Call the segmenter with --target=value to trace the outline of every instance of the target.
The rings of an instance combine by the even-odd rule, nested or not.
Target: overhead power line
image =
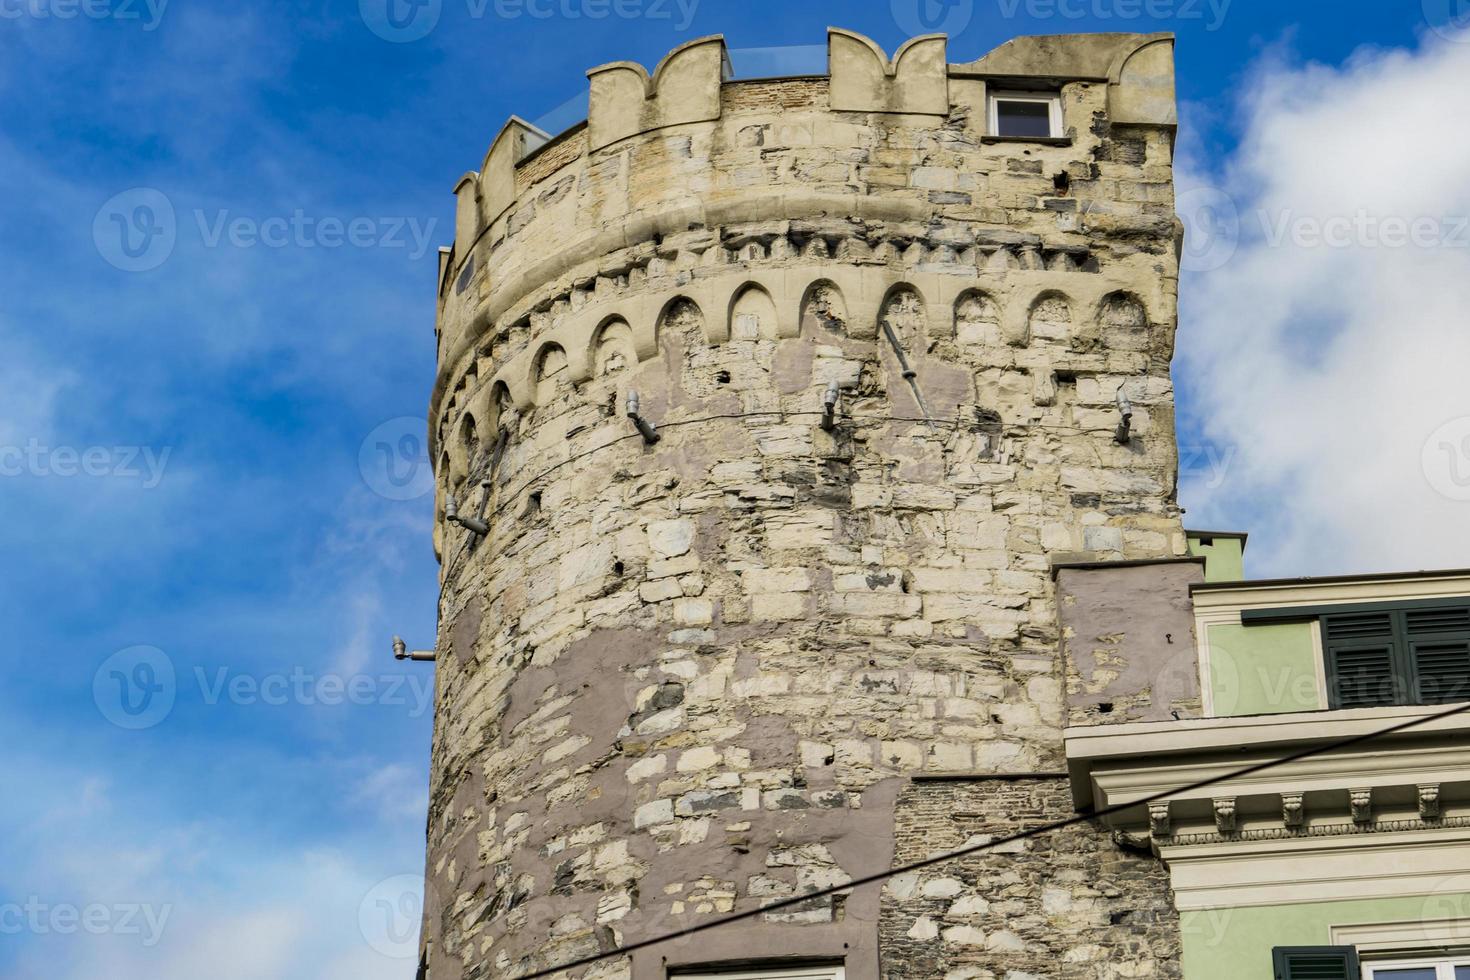
[[[1102,818],[1120,812],[1171,799],[1180,795],[1249,776],[1301,760],[1374,740],[1470,712],[1470,702],[1438,713],[1400,723],[1384,729],[1312,747],[1275,759],[1247,766],[1236,771],[1187,784],[1143,798],[1091,811],[1063,820],[850,880],[844,883],[813,890],[646,939],[522,975],[518,980],[534,980],[632,953],[640,950],[754,918],[824,897],[885,881],[898,875],[930,867]]]

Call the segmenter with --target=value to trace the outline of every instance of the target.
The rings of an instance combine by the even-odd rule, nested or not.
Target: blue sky
[[[1454,218],[1469,214],[1470,121],[1462,96],[1470,49],[1451,17],[1470,13],[1459,0],[1270,3],[1256,0],[974,0],[791,4],[750,0],[439,0],[394,27],[381,0],[231,3],[216,0],[0,0],[0,250],[0,541],[11,680],[0,688],[7,793],[0,797],[0,975],[23,978],[366,978],[411,976],[413,937],[385,931],[422,861],[431,668],[394,664],[388,638],[432,644],[437,593],[425,475],[415,456],[433,373],[435,250],[452,236],[452,188],[511,112],[555,126],[573,121],[588,67],[625,58],[651,65],[672,47],[700,34],[725,33],[742,75],[818,70],[828,23],[868,33],[891,50],[917,25],[950,29],[952,62],[970,60],[1016,34],[1122,29],[1179,33],[1180,179],[1189,223],[1228,228],[1223,244],[1205,235],[1185,280],[1177,377],[1190,523],[1252,530],[1252,573],[1282,574],[1470,564],[1463,501],[1470,496],[1470,407],[1463,392],[1470,231],[1459,243]],[[1313,242],[1313,225],[1367,207],[1369,220],[1435,218],[1438,238],[1405,248]],[[168,686],[171,702],[121,704],[117,677]]]

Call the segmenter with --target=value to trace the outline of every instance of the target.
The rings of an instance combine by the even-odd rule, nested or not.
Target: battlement
[[[944,36],[915,37],[890,55],[864,36],[831,29],[827,75],[734,80],[722,37],[694,39],[653,69],[622,61],[589,71],[589,120],[555,136],[514,118],[495,136],[482,168],[459,182],[455,245],[443,255],[438,298],[439,369],[429,415],[437,494],[434,545],[442,561],[424,954],[431,980],[517,976],[811,887],[865,875],[948,838],[1000,832],[1070,805],[1058,771],[1068,674],[1053,563],[1179,558],[1188,548],[1177,505],[1172,380],[1181,229],[1174,211],[1172,37],[1163,34],[1020,38],[969,64],[951,64]],[[1078,969],[1168,978],[1178,933],[1159,870],[1079,828],[1067,879],[1043,855],[1004,854],[1004,873],[1023,875],[992,914],[967,882],[992,880],[997,869],[836,896],[681,943],[655,945],[597,974],[612,980],[653,980],[760,956],[841,963],[849,980],[1047,974],[1064,957]],[[932,893],[975,909],[974,930],[934,930]],[[1008,791],[975,793],[920,776],[1003,775]],[[1119,947],[1109,924],[1143,907],[1149,927]],[[1063,918],[1042,912],[1060,890],[1097,913]],[[966,937],[1006,935],[1022,919],[1043,925],[1001,945]],[[1101,877],[1121,883],[1109,897],[1088,889]]]
[[[1103,34],[1018,38],[967,64],[950,64],[944,35],[913,38],[890,57],[871,39],[837,28],[828,30],[829,75],[802,79],[733,80],[723,37],[698,38],[671,51],[651,74],[639,64],[618,61],[589,70],[589,120],[555,137],[514,116],[496,135],[481,167],[458,182],[455,241],[440,267],[441,378],[434,397],[435,441],[452,421],[443,400],[470,379],[499,370],[480,357],[500,333],[498,362],[511,354],[503,336],[534,316],[612,289],[672,263],[711,275],[722,261],[739,261],[739,248],[703,241],[710,235],[771,241],[794,230],[798,245],[810,239],[801,222],[822,235],[832,255],[840,247],[866,264],[924,262],[950,276],[1011,270],[1100,271],[1107,257],[1095,238],[1117,239],[1120,259],[1169,238],[1173,227],[1171,155],[1175,110],[1171,34]],[[1046,93],[1057,97],[1061,126],[1056,138],[1027,140],[997,135],[988,102],[996,91]],[[524,406],[534,369],[518,363],[502,379]],[[650,314],[634,332],[647,352],[654,328]],[[589,354],[569,354],[575,374],[585,377]]]
[[[830,27],[828,37],[831,111],[948,116],[956,109],[967,110],[970,132],[985,136],[986,83],[1057,86],[1078,80],[1108,83],[1107,119],[1114,125],[1175,126],[1173,34],[1083,34],[1018,38],[967,64],[948,64],[946,36],[931,35],[909,39],[890,59],[875,41],[854,32]],[[585,153],[593,154],[640,135],[667,128],[720,119],[723,87],[733,79],[724,37],[717,35],[689,41],[670,52],[650,75],[642,65],[624,60],[589,69],[589,115],[586,122]],[[552,137],[516,116],[512,117],[493,141],[480,172],[467,173],[453,189],[458,199],[454,253],[462,261],[478,238],[501,217],[515,199],[517,169]]]

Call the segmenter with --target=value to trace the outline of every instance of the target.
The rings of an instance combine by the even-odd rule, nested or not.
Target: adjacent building
[[[1191,534],[1191,551],[1204,561],[1057,568],[1065,650],[1080,682],[1071,688],[1065,744],[1076,806],[1102,809],[1150,797],[1263,762],[1323,750],[1262,772],[1118,813],[1106,821],[1122,840],[1155,854],[1167,865],[1181,923],[1184,976],[1190,980],[1260,977],[1386,980],[1460,980],[1470,973],[1470,715],[1460,715],[1336,749],[1333,745],[1445,712],[1445,705],[1470,700],[1470,572],[1431,572],[1272,581],[1241,579],[1242,535]]]

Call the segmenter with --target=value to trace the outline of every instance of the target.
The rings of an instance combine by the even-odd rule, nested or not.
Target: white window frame
[[[1455,980],[1455,967],[1470,967],[1470,955],[1465,954],[1455,955],[1442,954],[1438,957],[1397,960],[1368,960],[1361,963],[1363,980],[1378,980],[1379,971],[1422,969],[1435,968],[1437,980]]]
[[[845,980],[845,965],[811,965],[803,964],[787,967],[773,966],[762,969],[708,972],[696,970],[690,971],[684,969],[670,970],[669,980]]]
[[[1044,103],[1049,106],[1049,125],[1050,131],[1047,138],[1059,138],[1064,134],[1062,106],[1060,93],[1027,91],[999,91],[990,93],[988,101],[988,128],[990,135],[1003,138],[1026,139],[1035,139],[1041,137],[1007,137],[1000,133],[999,118],[999,102],[1016,102]]]

